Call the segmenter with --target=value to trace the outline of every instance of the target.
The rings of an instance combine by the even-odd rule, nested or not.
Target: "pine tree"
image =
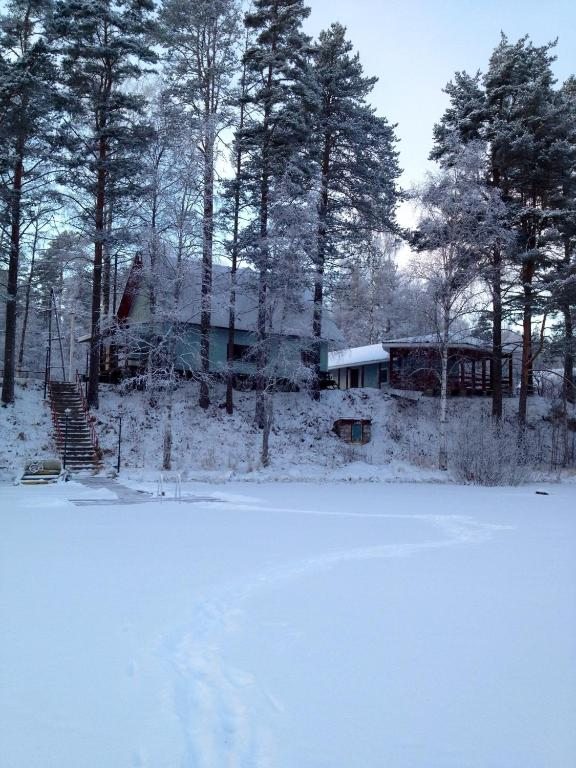
[[[246,27],[254,33],[254,42],[244,56],[249,85],[248,114],[244,128],[238,137],[243,154],[246,158],[244,187],[251,205],[256,213],[255,226],[247,231],[252,234],[250,247],[251,257],[259,273],[257,337],[258,354],[256,384],[257,394],[256,421],[262,428],[265,424],[264,401],[268,304],[268,289],[272,264],[270,250],[272,193],[275,185],[279,185],[288,179],[297,187],[302,186],[307,171],[304,162],[304,150],[310,137],[310,115],[317,103],[317,95],[311,80],[309,66],[310,40],[302,31],[302,22],[310,13],[302,0],[255,0],[251,12],[245,16]]]
[[[574,328],[574,314],[576,303],[576,168],[572,168],[565,176],[562,187],[562,192],[557,202],[558,215],[554,223],[560,236],[559,250],[560,254],[549,277],[553,309],[560,312],[562,319],[562,338],[561,347],[564,367],[563,376],[563,397],[567,402],[576,403],[576,387],[574,377],[574,362],[576,355]],[[576,142],[576,78],[571,77],[563,84],[559,96],[564,99],[570,112],[573,131],[573,142]]]
[[[230,120],[225,108],[229,105],[231,84],[237,66],[237,42],[239,34],[239,6],[236,0],[166,0],[161,15],[163,27],[162,37],[167,49],[165,67],[171,96],[190,110],[197,125],[199,147],[203,158],[202,271],[200,333],[200,355],[201,371],[199,405],[206,409],[210,402],[209,393],[212,272],[215,222],[215,166],[218,137]]]
[[[446,165],[450,163],[449,143],[456,137],[461,143],[480,137],[488,142],[487,178],[501,193],[508,210],[509,225],[517,240],[508,260],[502,250],[496,246],[487,274],[493,295],[493,371],[494,375],[493,416],[500,417],[502,413],[501,384],[499,378],[501,366],[502,279],[508,263],[518,266],[520,294],[518,300],[523,316],[523,358],[518,416],[522,423],[526,417],[527,397],[531,389],[531,372],[534,359],[532,348],[532,320],[537,298],[535,279],[546,265],[546,231],[557,216],[557,206],[566,178],[574,167],[573,125],[566,102],[555,88],[551,67],[553,43],[537,47],[526,36],[513,44],[504,35],[491,56],[487,73],[483,78],[459,73],[447,89],[452,104],[435,130],[436,145],[432,155]]]
[[[554,80],[551,68],[553,43],[537,47],[525,36],[513,45],[504,36],[492,55],[485,80],[488,114],[486,136],[492,147],[492,170],[494,178],[513,212],[518,235],[516,257],[520,270],[523,342],[519,406],[519,420],[525,422],[527,410],[527,397],[532,389],[532,369],[534,358],[532,347],[532,320],[537,297],[534,282],[538,272],[546,263],[545,233],[553,219],[565,175],[574,167],[575,148],[570,139],[573,130],[565,102],[554,88]]]
[[[22,244],[22,227],[27,208],[43,194],[47,179],[52,141],[57,131],[58,100],[55,91],[55,69],[46,36],[46,19],[51,8],[48,0],[13,0],[8,4],[7,12],[0,20],[0,202],[7,232],[8,267],[2,404],[14,402],[14,387],[16,356],[16,330],[18,286]]]
[[[100,365],[101,314],[103,266],[106,240],[106,211],[113,193],[115,201],[123,189],[131,192],[139,170],[139,149],[150,133],[142,121],[143,99],[128,90],[127,84],[140,78],[157,58],[150,45],[152,0],[59,0],[55,7],[51,33],[57,38],[62,65],[62,77],[67,91],[69,119],[69,173],[66,182],[91,197],[92,203],[84,202],[93,230],[94,253],[92,282],[91,337],[88,391],[88,403],[97,408]]]
[[[249,89],[245,54],[242,58],[240,81],[231,103],[236,110],[235,116],[236,126],[231,158],[234,175],[224,186],[224,216],[231,220],[231,237],[227,245],[230,261],[230,290],[228,320],[226,400],[226,410],[229,415],[233,415],[234,407],[233,391],[235,380],[234,364],[235,356],[237,279],[239,264],[241,234],[240,227],[242,210],[246,201],[244,187],[245,176],[244,167],[244,153],[241,139],[244,130]],[[250,35],[247,30],[245,40],[244,55],[249,47]]]
[[[321,32],[314,54],[314,77],[319,96],[319,104],[314,116],[312,132],[314,139],[313,159],[318,169],[319,187],[317,206],[318,219],[314,255],[314,302],[313,335],[317,342],[313,390],[318,398],[320,386],[320,349],[325,273],[327,266],[342,258],[343,249],[370,248],[374,231],[392,231],[396,228],[394,216],[399,193],[395,183],[399,175],[394,129],[384,118],[376,116],[366,100],[378,79],[364,77],[358,54],[351,55],[352,45],[345,37],[346,29],[339,24],[333,24],[327,31]]]

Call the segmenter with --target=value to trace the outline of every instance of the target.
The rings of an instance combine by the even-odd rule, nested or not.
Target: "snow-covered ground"
[[[197,406],[197,384],[180,380],[174,393],[172,416],[172,469],[189,480],[309,480],[442,481],[452,479],[436,470],[438,458],[438,399],[411,393],[394,393],[369,389],[324,392],[317,403],[306,393],[277,393],[274,397],[274,422],[270,438],[271,464],[266,470],[260,466],[261,431],[254,427],[254,392],[235,392],[236,411],[229,417],[223,408],[224,388],[217,384],[213,390],[213,403],[206,412]],[[122,413],[122,469],[136,479],[145,479],[161,469],[163,457],[163,442],[168,416],[165,394],[157,393],[157,404],[150,406],[150,393],[140,391],[122,392],[120,387],[102,385],[100,408],[94,412],[106,472],[116,468],[119,418]],[[0,411],[0,478],[17,478],[27,460],[54,455],[49,411],[42,399],[42,387],[30,381],[26,388],[18,388],[16,404]],[[452,455],[459,452],[461,441],[478,442],[482,416],[490,412],[489,398],[452,398],[450,404]],[[534,463],[532,475],[557,475],[551,471],[548,446],[553,428],[544,419],[551,409],[551,401],[536,397],[530,399],[530,433],[535,443],[546,446],[541,460]],[[350,445],[340,440],[333,431],[334,421],[341,418],[372,419],[372,441],[366,445]],[[506,413],[513,414],[517,407],[517,398],[505,399]]]
[[[47,487],[0,486],[0,764],[9,768],[362,768],[569,768],[576,757],[576,486],[570,484],[501,489],[421,484],[186,484],[183,502],[157,499],[110,483],[106,489],[70,483]]]

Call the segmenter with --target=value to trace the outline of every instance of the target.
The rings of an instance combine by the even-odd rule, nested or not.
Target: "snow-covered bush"
[[[515,486],[530,480],[536,452],[533,437],[529,431],[519,432],[516,421],[495,421],[488,415],[476,419],[471,417],[458,422],[452,431],[451,460],[450,465],[455,478],[466,483],[489,486]]]

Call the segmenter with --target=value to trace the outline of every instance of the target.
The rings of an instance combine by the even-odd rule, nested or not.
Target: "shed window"
[[[359,443],[363,441],[363,426],[361,422],[357,422],[352,424],[351,429],[351,443]]]

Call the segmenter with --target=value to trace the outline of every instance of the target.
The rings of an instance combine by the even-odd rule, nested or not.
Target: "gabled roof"
[[[140,314],[139,321],[144,322],[149,319],[149,288],[151,278],[155,281],[156,312],[158,320],[167,319],[183,323],[199,324],[201,315],[201,264],[197,262],[186,262],[180,266],[179,281],[175,262],[165,259],[153,275],[136,261],[132,269],[117,314],[118,320],[129,320],[134,317],[138,305]],[[270,311],[268,321],[268,332],[287,336],[291,335],[303,338],[312,338],[313,297],[309,290],[296,290],[289,284],[269,288]],[[252,270],[244,268],[236,272],[236,326],[238,330],[255,331],[257,327],[258,305],[258,274]],[[212,276],[211,326],[227,328],[229,320],[231,273],[229,268],[219,264],[214,264]],[[323,339],[342,342],[342,335],[325,308],[323,314]],[[178,281],[180,286],[178,302],[175,297]]]
[[[376,363],[381,362],[385,362],[389,360],[389,354],[384,348],[382,343],[356,347],[329,352],[328,357],[328,370],[334,370],[340,368]]]
[[[141,255],[137,254],[129,274],[128,279],[117,310],[116,316],[119,321],[126,320],[130,315],[132,308],[134,299],[141,289],[143,277],[143,265]]]

